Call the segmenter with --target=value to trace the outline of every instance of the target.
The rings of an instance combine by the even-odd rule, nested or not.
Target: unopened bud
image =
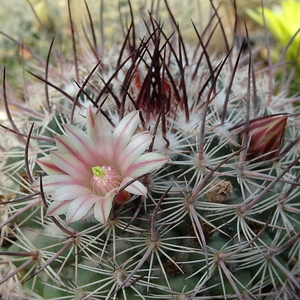
[[[252,159],[257,158],[258,161],[265,161],[277,157],[281,150],[283,145],[285,130],[286,123],[288,116],[267,116],[250,122],[249,129],[249,135],[250,141],[247,156],[248,159]]]

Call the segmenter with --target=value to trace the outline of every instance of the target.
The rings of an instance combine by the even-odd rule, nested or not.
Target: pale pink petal
[[[87,195],[89,196],[85,196],[79,197],[71,201],[67,211],[66,218],[66,222],[69,223],[77,221],[83,219],[88,213],[91,208],[94,204],[99,198],[99,196],[95,195]]]
[[[79,182],[72,177],[68,175],[51,175],[49,176],[45,176],[42,178],[43,190],[46,193],[52,193],[56,191],[58,189],[62,187],[67,186],[77,185],[78,183]],[[36,190],[40,190],[40,179],[36,179],[32,184],[31,187]]]
[[[106,225],[112,206],[113,199],[116,193],[116,191],[112,191],[108,193],[107,193],[105,197],[99,198],[95,204],[94,209],[94,215],[96,219],[97,220],[105,225]]]
[[[73,125],[69,124],[65,124],[64,126],[65,130],[72,142],[74,149],[76,149],[78,153],[87,163],[92,164],[99,159],[99,154],[97,155],[95,144],[90,136],[89,136],[79,128]]]
[[[63,171],[58,167],[54,164],[50,157],[44,157],[42,158],[36,160],[36,161],[41,168],[48,174],[51,175],[61,174],[65,174],[67,173]]]
[[[141,175],[149,173],[159,168],[166,163],[166,162],[170,160],[165,156],[161,154],[155,153],[147,153],[142,155],[133,162],[126,171],[127,176],[136,177],[141,176]]]
[[[97,115],[93,110],[91,106],[89,106],[87,113],[86,121],[87,125],[87,133],[96,144],[106,148],[111,150],[111,143],[112,137],[113,127],[105,117],[101,115]]]
[[[122,173],[128,168],[130,164],[142,154],[149,146],[152,140],[153,136],[150,132],[143,132],[140,134],[136,135],[128,145],[122,152],[119,157],[119,161],[121,162],[120,168],[121,168]]]
[[[59,152],[66,152],[70,153],[74,155],[76,155],[79,153],[76,151],[71,139],[67,136],[61,135],[60,136],[56,136],[54,137],[55,141],[57,147]]]
[[[69,153],[51,152],[50,155],[51,159],[56,166],[59,166],[60,169],[74,178],[78,180],[83,180],[89,177],[91,177],[92,171],[90,170],[86,170],[86,165],[73,155]]]
[[[147,193],[147,188],[139,181],[137,180],[135,181],[125,188],[125,190],[132,194],[138,195],[142,195],[146,197]],[[124,185],[133,180],[133,178],[131,177],[125,177],[120,185],[120,187],[124,186]]]
[[[140,121],[139,116],[139,112],[137,111],[133,111],[124,117],[117,126],[114,131],[113,136],[114,142],[114,146],[113,152],[114,150],[114,157],[118,157],[118,156],[121,152],[127,145],[130,141],[134,132],[135,131],[137,126]]]
[[[53,202],[48,206],[46,216],[52,216],[64,214],[66,213],[69,205],[72,201],[72,200],[68,201],[55,201]]]
[[[78,197],[85,196],[92,194],[92,191],[89,189],[85,187],[78,185],[66,185],[68,186],[64,186],[56,190],[52,195],[51,201],[60,201],[74,199]]]

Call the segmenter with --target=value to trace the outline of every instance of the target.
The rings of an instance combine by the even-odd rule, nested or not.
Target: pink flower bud
[[[276,158],[279,154],[281,150],[284,138],[286,122],[288,117],[286,116],[267,116],[250,122],[249,129],[249,139],[250,139],[247,156],[248,159],[255,159],[259,161],[264,161]]]

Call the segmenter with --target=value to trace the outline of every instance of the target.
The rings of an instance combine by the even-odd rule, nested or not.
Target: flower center
[[[111,166],[94,166],[96,167],[92,167],[93,177],[92,175],[91,182],[92,186],[95,193],[99,195],[104,196],[110,191],[115,188],[119,186],[121,181],[121,177],[118,171],[115,167]]]

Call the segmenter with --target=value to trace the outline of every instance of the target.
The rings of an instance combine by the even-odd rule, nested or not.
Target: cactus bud
[[[260,161],[264,161],[272,159],[277,157],[281,150],[284,138],[285,129],[287,118],[287,116],[267,116],[255,120],[250,123],[249,128],[249,135],[250,139],[247,156],[248,159],[253,159],[255,158]]]

